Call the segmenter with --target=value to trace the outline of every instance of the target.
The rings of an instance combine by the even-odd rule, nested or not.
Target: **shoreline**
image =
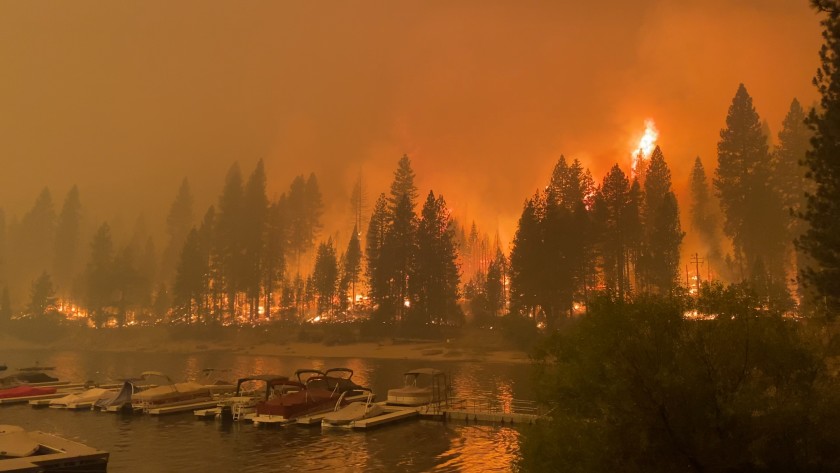
[[[55,342],[43,343],[25,341],[5,335],[0,335],[0,348],[4,351],[31,351],[40,350],[63,351],[82,351],[106,353],[148,353],[153,352],[179,354],[192,354],[212,352],[224,352],[237,355],[282,357],[329,358],[402,359],[416,361],[436,361],[510,363],[526,364],[530,362],[528,354],[522,351],[506,349],[496,349],[475,346],[455,340],[443,341],[409,341],[357,342],[330,345],[313,342],[286,342],[274,343],[230,340],[214,341],[188,340],[132,340],[127,343],[116,340],[110,343],[81,343],[73,337]]]

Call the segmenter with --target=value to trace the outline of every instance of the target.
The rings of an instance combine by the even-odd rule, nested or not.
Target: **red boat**
[[[0,390],[0,399],[34,396],[53,394],[57,391],[55,387],[36,387],[24,385],[13,387]]]
[[[279,420],[292,420],[307,415],[332,410],[337,400],[344,392],[356,390],[360,387],[351,381],[352,371],[348,369],[332,369],[325,373],[317,370],[296,370],[297,382],[289,382],[288,384],[298,385],[299,390],[266,400],[257,404],[256,409],[257,416],[268,416],[275,417]],[[349,372],[349,377],[332,376],[333,372]]]

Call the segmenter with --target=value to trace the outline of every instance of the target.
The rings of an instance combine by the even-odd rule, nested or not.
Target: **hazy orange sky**
[[[731,100],[740,82],[746,85],[762,118],[767,119],[774,137],[793,97],[810,107],[818,97],[810,81],[818,65],[819,19],[806,0],[568,1],[244,1],[65,1],[3,0],[0,6],[0,205],[8,214],[21,216],[44,186],[51,188],[57,207],[72,184],[80,186],[83,203],[91,219],[111,218],[119,213],[130,222],[142,211],[151,225],[161,225],[183,177],[190,179],[199,215],[218,197],[226,170],[237,160],[247,177],[258,159],[265,160],[271,198],[284,191],[295,174],[316,172],[328,207],[326,230],[346,232],[349,192],[361,167],[371,206],[376,194],[386,190],[398,158],[406,152],[412,160],[422,196],[432,189],[443,194],[459,219],[476,220],[489,232],[510,240],[524,199],[545,183],[559,155],[583,160],[598,180],[615,161],[629,167],[631,146],[641,135],[646,117],[654,119],[676,184],[683,186],[695,156],[700,155],[711,174],[716,157],[715,148]]]

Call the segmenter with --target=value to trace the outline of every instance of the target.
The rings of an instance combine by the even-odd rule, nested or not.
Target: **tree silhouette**
[[[331,237],[327,242],[323,242],[319,245],[316,256],[315,265],[312,277],[314,285],[314,292],[317,296],[317,301],[318,313],[322,315],[332,314],[334,307],[334,299],[336,294],[339,272],[335,249]]]
[[[770,184],[771,171],[767,140],[762,130],[761,122],[746,88],[741,83],[731,104],[726,120],[726,127],[720,133],[721,139],[718,144],[718,165],[714,182],[724,215],[724,232],[733,239],[733,246],[743,274],[747,275],[758,259],[762,260],[771,277],[776,280],[784,280],[783,261],[785,232],[782,206],[779,196]]]
[[[86,304],[95,325],[99,327],[103,326],[109,317],[107,307],[113,305],[113,294],[115,289],[113,245],[110,228],[107,222],[99,227],[93,236],[90,247],[91,252],[85,274],[86,286]]]
[[[184,178],[181,183],[174,201],[171,205],[166,220],[166,231],[168,239],[163,253],[160,274],[161,281],[168,283],[173,279],[179,254],[194,223],[193,206],[193,199],[188,180]]]
[[[78,188],[74,185],[66,196],[59,215],[56,230],[53,269],[59,293],[66,297],[71,295],[71,288],[73,279],[78,266],[81,231],[82,208]]]
[[[411,312],[416,322],[440,324],[457,320],[458,310],[457,302],[460,277],[456,261],[458,256],[454,239],[454,230],[443,195],[437,197],[430,191],[422,209],[416,232],[416,250],[410,283],[412,298]],[[403,203],[408,200],[404,196]]]
[[[803,272],[805,281],[812,286],[824,302],[826,313],[833,318],[840,309],[840,260],[836,257],[840,250],[840,162],[837,158],[840,153],[840,3],[836,0],[812,0],[812,6],[825,15],[821,22],[824,43],[820,51],[821,64],[813,81],[821,95],[820,107],[809,112],[808,123],[814,135],[811,141],[812,149],[806,155],[805,161],[809,170],[809,177],[814,180],[815,190],[808,194],[806,211],[804,215],[810,227],[800,240],[800,246],[813,260],[813,264]]]

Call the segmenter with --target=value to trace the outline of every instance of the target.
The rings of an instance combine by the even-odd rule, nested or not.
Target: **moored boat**
[[[288,422],[304,416],[331,411],[336,402],[344,392],[357,392],[362,388],[350,380],[352,376],[352,370],[334,368],[326,372],[310,369],[301,369],[296,371],[296,376],[301,389],[258,403],[256,407],[256,414],[252,419],[255,423],[266,422]],[[338,376],[337,373],[348,375],[349,371],[349,376]]]
[[[0,387],[7,386],[13,386],[25,384],[48,383],[57,382],[58,378],[53,377],[41,372],[19,372],[17,373],[0,378]]]
[[[142,375],[140,377],[124,379],[122,387],[119,389],[105,393],[94,402],[92,408],[107,411],[118,411],[124,408],[130,408],[133,395],[154,386],[149,378]]]
[[[104,397],[116,392],[117,390],[100,388],[92,388],[80,393],[72,393],[60,398],[50,400],[49,406],[55,408],[67,408],[90,407],[94,405],[98,400]]]
[[[227,384],[201,384],[191,381],[179,383],[174,382],[165,374],[158,372],[146,372],[142,374],[147,377],[153,375],[160,377],[163,381],[159,385],[134,394],[131,399],[131,404],[133,409],[147,412],[153,409],[160,409],[212,401],[217,394],[232,393],[234,386]]]
[[[278,397],[301,389],[303,386],[285,376],[268,374],[243,377],[237,380],[236,390],[233,396],[221,400],[213,412],[214,416],[222,420],[230,420],[237,421],[256,412],[257,403],[266,401],[273,397]],[[196,415],[200,415],[197,410]]]
[[[386,403],[390,405],[413,406],[420,406],[440,402],[446,399],[448,387],[445,373],[439,370],[430,368],[421,368],[419,369],[411,370],[404,373],[404,383],[403,387],[388,390],[387,399]]]
[[[57,393],[55,387],[44,386],[42,387],[38,386],[21,385],[2,389],[0,389],[0,399],[6,399],[37,396],[46,395]]]
[[[336,403],[333,411],[325,415],[321,422],[322,427],[330,428],[334,427],[351,428],[354,424],[357,421],[381,415],[384,411],[381,405],[374,403],[374,392],[366,387],[361,390],[366,391],[368,395],[367,399],[363,401],[355,401],[345,405],[343,401],[349,391],[342,394]]]

